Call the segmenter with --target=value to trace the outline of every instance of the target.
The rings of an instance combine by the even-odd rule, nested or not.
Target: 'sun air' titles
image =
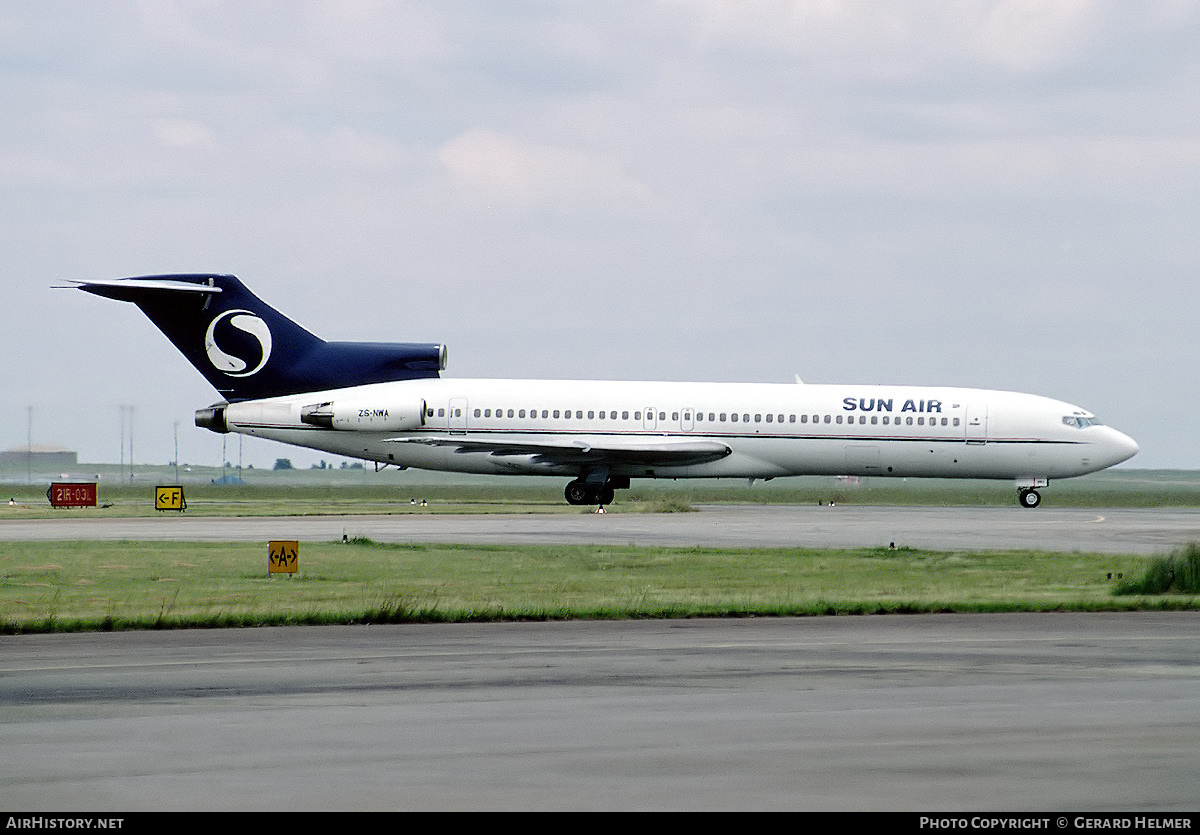
[[[894,411],[892,398],[863,398],[847,397],[842,400],[844,411],[889,412]],[[900,408],[898,412],[926,413],[942,413],[942,401],[934,399],[927,400],[921,399],[917,400],[907,399]]]

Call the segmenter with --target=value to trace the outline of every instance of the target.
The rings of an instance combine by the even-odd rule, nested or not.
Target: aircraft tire
[[[586,483],[581,480],[575,480],[567,484],[564,493],[567,503],[573,505],[584,505],[594,503],[594,492]]]
[[[611,504],[615,496],[615,492],[613,488],[607,485],[600,487],[592,486],[581,480],[576,480],[569,483],[566,487],[564,493],[567,502],[572,505],[586,505],[593,504],[604,505]]]
[[[1034,489],[1020,491],[1019,496],[1019,502],[1022,507],[1033,509],[1040,505],[1041,498],[1039,493]]]

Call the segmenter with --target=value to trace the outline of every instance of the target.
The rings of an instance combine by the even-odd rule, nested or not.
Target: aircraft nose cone
[[[1139,445],[1130,437],[1116,430],[1112,430],[1108,444],[1111,460],[1110,466],[1128,460],[1139,452]]]

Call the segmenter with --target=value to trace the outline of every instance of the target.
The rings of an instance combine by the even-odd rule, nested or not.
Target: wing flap
[[[733,452],[729,446],[718,441],[663,438],[649,440],[600,437],[576,437],[569,440],[510,438],[474,438],[466,436],[440,435],[390,438],[388,442],[409,443],[452,448],[459,454],[486,454],[497,457],[516,456],[533,456],[540,462],[563,464],[604,463],[653,466],[702,464],[722,459]]]

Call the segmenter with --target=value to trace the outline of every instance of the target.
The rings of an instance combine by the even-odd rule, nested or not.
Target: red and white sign
[[[56,482],[51,484],[46,495],[52,507],[97,507],[97,483],[78,483]]]

